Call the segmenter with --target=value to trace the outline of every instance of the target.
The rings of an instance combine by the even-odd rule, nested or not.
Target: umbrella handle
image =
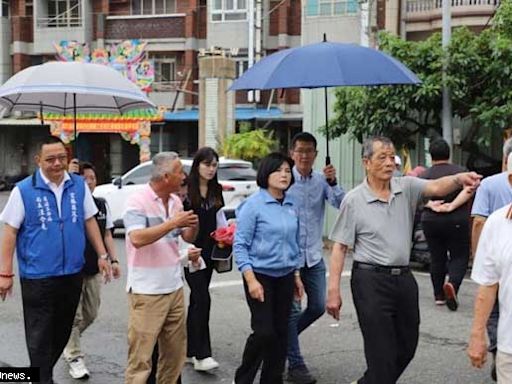
[[[331,163],[330,153],[329,148],[329,130],[328,109],[328,96],[327,87],[324,87],[324,99],[325,115],[326,127],[325,131],[326,137],[326,156],[325,160],[326,162],[326,166],[330,165]],[[324,38],[325,40],[326,36],[324,33]]]

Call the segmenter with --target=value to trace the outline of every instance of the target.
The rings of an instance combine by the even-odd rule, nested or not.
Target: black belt
[[[354,260],[353,265],[353,269],[367,270],[384,273],[392,275],[402,275],[410,272],[409,266],[386,266],[363,263]]]

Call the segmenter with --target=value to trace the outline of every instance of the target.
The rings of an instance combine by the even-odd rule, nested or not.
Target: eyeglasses
[[[61,155],[53,156],[43,159],[43,161],[49,164],[54,164],[57,160],[61,163],[63,163],[67,162],[67,158],[68,158],[67,154],[63,154]]]
[[[316,155],[317,153],[317,151],[313,149],[307,149],[305,150],[294,150],[293,152],[299,155],[309,156]]]

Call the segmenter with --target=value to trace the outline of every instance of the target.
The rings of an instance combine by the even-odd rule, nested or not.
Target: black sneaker
[[[290,369],[289,367],[287,377],[287,381],[297,384],[315,384],[317,380],[309,371],[305,365],[301,365]]]
[[[457,294],[453,285],[449,282],[448,282],[443,285],[443,289],[445,296],[446,300],[446,304],[449,309],[453,311],[457,310],[459,305],[457,297]]]

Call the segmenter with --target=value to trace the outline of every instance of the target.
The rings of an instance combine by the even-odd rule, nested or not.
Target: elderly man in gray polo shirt
[[[478,187],[481,176],[473,172],[462,173],[433,180],[425,180],[412,177],[393,177],[395,149],[392,142],[387,137],[372,137],[363,142],[362,157],[367,176],[363,182],[347,194],[341,205],[338,217],[329,237],[335,242],[332,250],[328,288],[327,312],[338,320],[341,306],[340,278],[343,268],[346,253],[352,249],[354,258],[351,282],[352,294],[361,330],[363,335],[367,370],[357,384],[394,384],[412,359],[418,343],[419,325],[418,286],[408,267],[415,210],[423,196],[443,196],[464,186]]]

